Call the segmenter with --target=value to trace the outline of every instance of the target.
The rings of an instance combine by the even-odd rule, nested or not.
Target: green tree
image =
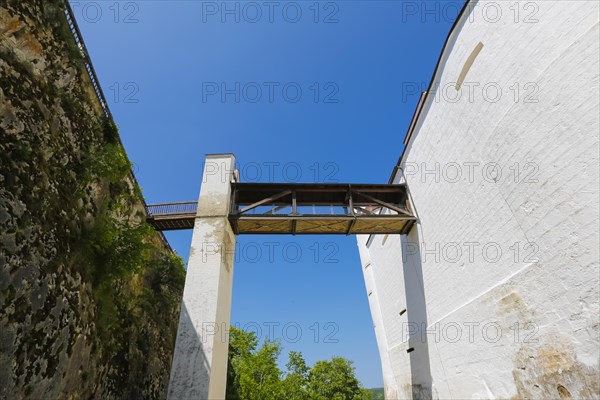
[[[228,360],[226,398],[230,400],[237,400],[241,399],[239,392],[239,380],[236,372],[239,368],[238,366],[242,359],[249,358],[258,345],[258,341],[254,332],[248,332],[231,326],[229,337]]]
[[[307,399],[316,400],[368,400],[372,398],[369,392],[361,387],[355,375],[354,368],[351,361],[340,357],[334,357],[329,361],[319,361],[310,369],[300,352],[290,351],[285,375],[277,366],[277,361],[281,352],[281,346],[279,342],[266,340],[259,348],[255,333],[231,327],[229,343],[227,390],[226,394],[227,400],[303,400]]]
[[[309,369],[301,353],[293,351],[290,351],[289,356],[289,361],[286,365],[287,369],[287,373],[284,380],[282,382],[282,388],[283,398],[290,400],[305,400],[307,396]]]
[[[230,335],[229,360],[227,398],[232,399],[255,400],[275,400],[281,398],[281,372],[276,364],[281,351],[281,345],[277,342],[265,341],[260,348],[256,349],[258,342],[254,332],[246,332],[231,326]]]
[[[329,361],[318,361],[310,371],[309,376],[308,392],[310,400],[365,400],[370,399],[370,394],[364,389],[360,387],[360,383],[355,376],[354,368],[351,361],[340,357],[334,357]]]

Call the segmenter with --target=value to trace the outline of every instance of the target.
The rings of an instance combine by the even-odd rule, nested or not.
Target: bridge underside
[[[231,207],[228,218],[235,234],[371,234],[408,233],[416,219],[408,205],[408,198],[405,185],[338,184],[258,183],[231,183]],[[176,230],[193,228],[196,215],[197,202],[183,202],[147,205],[148,221],[158,230]]]

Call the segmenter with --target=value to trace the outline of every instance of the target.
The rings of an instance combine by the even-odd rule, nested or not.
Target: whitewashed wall
[[[599,369],[599,129],[599,3],[594,1],[545,1],[531,2],[473,2],[451,35],[435,79],[438,92],[429,94],[394,182],[406,179],[420,221],[408,237],[393,236],[358,237],[358,243],[381,357],[387,398],[428,397],[430,388],[434,398],[558,398],[562,397],[589,398],[600,396]],[[479,43],[484,44],[458,92],[454,85],[467,59]]]

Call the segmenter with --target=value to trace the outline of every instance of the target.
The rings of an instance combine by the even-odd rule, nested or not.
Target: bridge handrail
[[[150,204],[146,205],[147,216],[151,217],[173,215],[178,215],[195,214],[197,211],[197,201],[188,201],[186,202],[178,202],[155,204]]]
[[[68,1],[64,1],[64,11],[66,19],[75,41],[82,55],[85,69],[92,84],[95,93],[101,107],[106,117],[110,120],[114,122],[114,119],[94,68],[91,59],[75,17],[74,13]],[[168,241],[162,232],[159,232],[161,240],[168,249],[172,252],[174,252]],[[133,170],[130,170],[129,175],[130,179],[138,186],[139,186]],[[118,140],[122,147],[124,147],[119,135]],[[147,208],[147,206],[144,198],[142,198],[143,205]]]
[[[84,59],[84,65],[100,104],[105,114],[108,118],[112,119],[112,115],[97,76],[81,33],[76,21],[73,11],[68,1],[65,1],[64,11],[71,31]]]

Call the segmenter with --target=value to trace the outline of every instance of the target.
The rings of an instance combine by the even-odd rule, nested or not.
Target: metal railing
[[[154,204],[146,205],[146,211],[148,216],[151,217],[169,216],[182,215],[196,214],[197,210],[197,202],[173,202],[175,203],[170,203]]]
[[[103,91],[99,83],[99,80],[96,74],[80,30],[78,26],[72,9],[68,1],[69,0],[65,0],[65,5],[64,10],[66,18],[77,45],[80,50],[83,57],[85,67],[99,102],[105,114],[108,118],[112,119],[112,114],[110,110]]]
[[[83,63],[97,98],[106,118],[114,122],[114,119],[94,68],[82,35],[78,25],[73,11],[68,0],[64,0],[64,11],[68,25],[73,35],[76,44],[80,51],[83,58]],[[172,252],[174,252],[168,241],[162,232],[163,231],[159,231],[159,236],[166,247]],[[139,188],[139,184],[132,170],[130,170],[129,177]],[[144,198],[142,196],[142,201],[145,208],[147,209],[147,205]],[[118,139],[120,144],[124,148],[123,144],[119,136]]]

